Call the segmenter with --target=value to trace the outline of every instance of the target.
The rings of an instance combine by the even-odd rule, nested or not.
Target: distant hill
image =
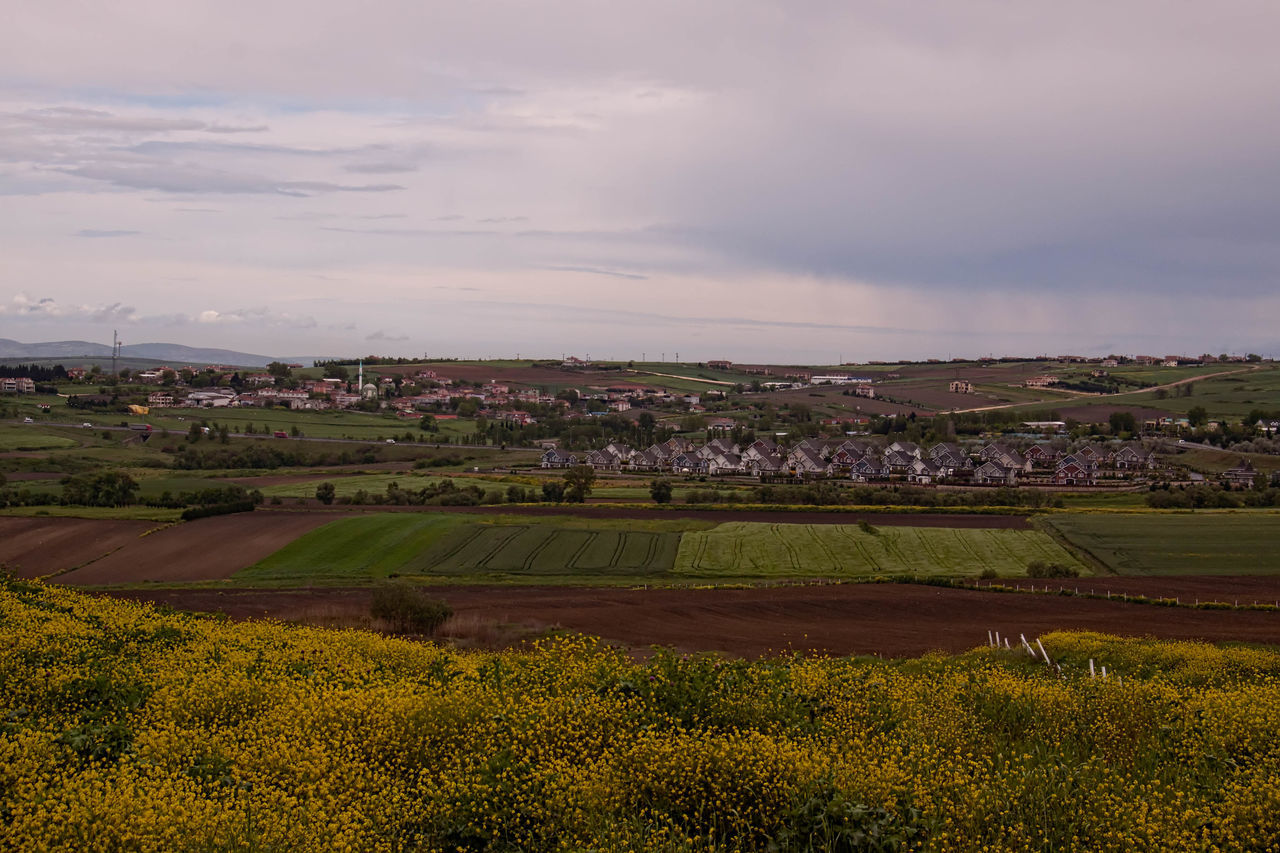
[[[262,367],[273,361],[281,361],[309,366],[319,356],[297,357],[267,356],[222,349],[192,347],[169,343],[145,343],[121,346],[121,357],[164,361],[199,366],[205,364],[222,364],[240,366]],[[24,343],[8,339],[0,339],[0,359],[60,359],[91,358],[96,359],[111,358],[111,346],[84,341],[68,341]]]

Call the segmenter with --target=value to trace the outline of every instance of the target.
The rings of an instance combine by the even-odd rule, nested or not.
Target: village
[[[904,482],[923,485],[933,484],[1091,486],[1107,483],[1120,484],[1145,480],[1162,467],[1160,457],[1137,442],[1116,442],[1106,445],[1083,443],[1062,450],[1047,443],[1036,443],[1020,450],[1003,443],[989,443],[971,450],[953,442],[941,442],[927,449],[906,440],[883,444],[857,439],[804,439],[788,448],[763,437],[742,448],[727,438],[714,438],[699,446],[687,438],[675,437],[640,451],[619,443],[581,453],[548,447],[541,458],[542,468],[568,468],[582,464],[602,472],[650,472],[711,477],[746,476],[762,479],[850,479],[856,482]],[[1250,485],[1256,472],[1246,464],[1223,475],[1230,485]]]

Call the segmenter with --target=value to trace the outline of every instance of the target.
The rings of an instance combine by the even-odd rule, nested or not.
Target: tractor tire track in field
[[[875,558],[857,535],[844,526],[840,526],[836,528],[842,536],[848,539],[853,548],[861,555],[866,564],[874,571],[881,571],[884,569]]]
[[[953,538],[960,544],[962,551],[966,552],[972,557],[976,571],[986,567],[986,561],[977,551],[967,537],[957,530],[952,532]]]
[[[801,562],[797,551],[781,529],[781,525],[775,524],[770,526],[771,532],[779,541],[787,552],[790,563],[792,567],[795,571],[801,571]]]
[[[594,531],[589,533],[585,540],[573,554],[567,562],[566,568],[573,569],[579,568],[578,561],[599,536],[599,533]]]
[[[542,541],[533,548],[522,564],[522,569],[526,571],[532,571],[537,558],[548,546],[552,542],[555,537],[554,531],[543,531],[545,534]]]
[[[628,541],[629,533],[623,531],[616,534],[616,543],[608,565],[611,568],[617,568],[620,564]]]
[[[817,531],[814,525],[805,525],[804,529],[813,540],[818,549],[826,556],[830,563],[830,571],[837,573],[841,571],[842,567],[835,554]]]
[[[488,569],[492,560],[505,549],[509,542],[530,529],[529,527],[519,526],[505,529],[512,531],[503,536],[495,536],[497,541],[483,558],[476,563],[477,568]],[[500,531],[505,530],[502,528],[490,528],[491,530]]]
[[[658,544],[658,536],[653,534],[649,534],[647,546],[643,564],[643,568],[647,569],[652,567],[656,560]]]
[[[436,563],[441,564],[450,561],[474,541],[481,536],[486,528],[480,526],[476,526],[454,547],[443,554]]]

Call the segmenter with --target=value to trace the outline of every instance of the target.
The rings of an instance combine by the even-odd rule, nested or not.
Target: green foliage
[[[334,484],[326,481],[317,486],[315,494],[316,499],[326,506],[332,504],[334,500],[336,490]]]
[[[654,479],[649,486],[649,493],[654,502],[662,504],[671,502],[673,489],[672,484],[667,479]]]
[[[1045,579],[1056,579],[1078,577],[1080,572],[1076,567],[1054,562],[1049,562],[1042,560],[1034,560],[1027,564],[1027,577]]]
[[[591,466],[583,465],[577,465],[566,470],[563,476],[565,487],[563,496],[565,501],[581,503],[585,501],[586,497],[590,494],[596,478],[595,471]]]
[[[128,474],[115,471],[99,471],[101,472],[72,475],[63,483],[62,504],[92,506],[124,506],[133,502],[138,485]]]
[[[452,610],[446,602],[430,597],[425,589],[407,584],[394,583],[376,586],[372,594],[370,613],[372,617],[390,624],[397,632],[431,635],[452,616]]]

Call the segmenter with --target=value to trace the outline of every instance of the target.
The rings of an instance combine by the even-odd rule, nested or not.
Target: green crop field
[[[674,565],[681,533],[665,532],[559,528],[546,525],[473,526],[454,531],[440,541],[423,559],[425,573],[450,576],[465,575],[573,576],[580,582],[607,576],[637,577],[667,574]]]
[[[971,576],[990,568],[1002,576],[1022,576],[1033,559],[1085,568],[1045,533],[1027,530],[884,527],[869,532],[855,525],[814,525],[731,522],[718,524],[685,520],[658,521],[501,517],[488,520],[453,514],[394,513],[341,519],[310,533],[235,577],[240,582],[362,582],[392,574],[469,581],[519,581],[581,584],[709,580],[760,580],[826,577],[852,579],[899,575]]]
[[[990,568],[1002,576],[1023,576],[1030,561],[1039,560],[1061,563],[1088,571],[1048,536],[1037,531],[895,527],[872,528],[873,533],[853,525],[810,525],[728,522],[709,531],[684,535],[674,573],[694,577],[870,577],[878,575],[905,575],[972,576]]]
[[[293,581],[300,582],[374,579],[405,571],[445,533],[468,520],[462,516],[447,514],[417,514],[385,513],[342,519],[308,533],[253,566],[236,574],[236,581]]]
[[[1200,575],[1252,575],[1280,573],[1280,514],[1269,512],[1240,513],[1219,511],[1198,511],[1193,513],[1149,514],[1065,514],[1046,517],[1043,522],[1050,525],[1071,544],[1086,551],[1110,569],[1120,574],[1143,575],[1193,574]]]

